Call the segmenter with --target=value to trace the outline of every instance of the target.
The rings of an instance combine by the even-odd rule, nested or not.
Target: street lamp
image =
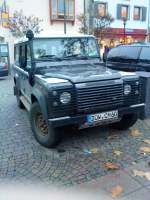
[[[126,42],[126,30],[127,18],[123,18],[124,31],[124,45]]]

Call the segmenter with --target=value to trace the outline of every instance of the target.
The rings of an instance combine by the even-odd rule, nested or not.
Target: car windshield
[[[83,59],[87,59],[98,58],[99,56],[97,45],[95,39],[91,37],[87,38],[68,38],[48,39],[35,39],[33,43],[34,57],[35,59],[40,60],[64,60]]]
[[[127,62],[136,61],[138,59],[139,53],[141,49],[140,47],[136,47],[124,46],[119,46],[121,47],[117,47],[111,50],[108,55],[107,60],[108,61],[116,62],[120,62],[122,61]]]
[[[8,46],[5,44],[0,44],[0,53],[8,53]]]
[[[8,64],[8,58],[6,57],[0,57],[0,64]]]

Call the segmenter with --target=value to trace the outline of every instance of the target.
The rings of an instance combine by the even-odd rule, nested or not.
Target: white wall
[[[23,12],[26,16],[33,15],[43,20],[42,24],[41,22],[41,27],[44,31],[42,32],[49,34],[55,34],[55,33],[59,34],[63,34],[64,32],[64,27],[63,22],[55,22],[52,24],[51,25],[50,18],[50,11],[49,0],[7,0],[7,3],[9,7],[10,15],[11,16],[12,16],[14,11],[24,10],[23,11]],[[75,23],[73,26],[71,23],[67,23],[67,33],[71,34],[78,33],[80,25],[77,19],[77,15],[83,13],[84,9],[84,0],[76,0],[76,11],[75,15],[76,15]],[[13,47],[12,49],[14,38],[11,37],[11,35],[7,29],[3,29],[0,25],[0,36],[4,36],[9,43],[10,47],[10,51],[11,63],[13,62]]]
[[[121,4],[130,5],[130,20],[127,21],[127,23],[126,28],[133,29],[147,29],[148,25],[148,19],[149,9],[147,11],[147,20],[145,21],[137,21],[133,20],[133,12],[134,6],[145,7],[149,8],[149,4],[149,0],[94,0],[97,1],[104,2],[108,3],[108,11],[115,19],[116,20],[112,23],[111,27],[116,28],[123,28],[123,24],[122,20],[118,20],[116,19],[117,15],[117,4]]]
[[[52,33],[56,33],[63,34],[64,29],[63,25],[63,21],[62,23],[58,22],[56,22],[52,24],[50,22],[50,17],[49,0],[9,0],[8,3],[12,13],[16,10],[20,10],[22,9],[25,15],[34,15],[40,18],[41,19],[43,19],[43,23],[41,25],[45,32]],[[67,23],[67,32],[70,33],[74,33],[78,32],[79,24],[77,21],[78,20],[75,20],[75,24],[73,26],[71,23]],[[76,0],[76,17],[79,13],[83,13],[84,6],[83,1],[84,0]]]

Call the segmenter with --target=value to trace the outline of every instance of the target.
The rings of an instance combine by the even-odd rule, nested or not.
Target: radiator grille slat
[[[77,104],[78,110],[79,112],[84,111],[89,109],[100,108],[107,106],[116,106],[123,105],[123,84],[117,84],[113,85],[103,85],[99,86],[85,87],[79,88],[78,85],[76,86],[77,90]]]

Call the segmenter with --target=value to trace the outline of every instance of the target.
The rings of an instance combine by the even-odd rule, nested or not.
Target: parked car
[[[0,57],[0,77],[8,76],[8,62],[7,57]]]
[[[146,71],[150,72],[150,44],[148,43],[134,43],[136,44],[124,45],[120,45],[110,50],[107,57],[107,61],[106,63],[107,67],[112,69],[126,71]]]
[[[123,73],[110,70],[104,67],[100,59],[99,50],[95,37],[91,36],[73,36],[69,35],[57,37],[58,36],[48,37],[34,37],[33,32],[27,32],[27,40],[15,43],[14,88],[14,93],[17,99],[18,105],[21,108],[25,107],[29,112],[31,127],[38,142],[46,147],[54,147],[60,140],[61,133],[64,129],[64,127],[75,127],[79,129],[87,128],[107,124],[111,124],[113,128],[122,129],[127,129],[133,125],[144,111],[145,103],[145,83],[134,73]]]
[[[9,70],[8,71],[9,65],[9,58],[8,45],[6,44],[1,44],[0,42],[0,77],[8,76],[8,72]]]

